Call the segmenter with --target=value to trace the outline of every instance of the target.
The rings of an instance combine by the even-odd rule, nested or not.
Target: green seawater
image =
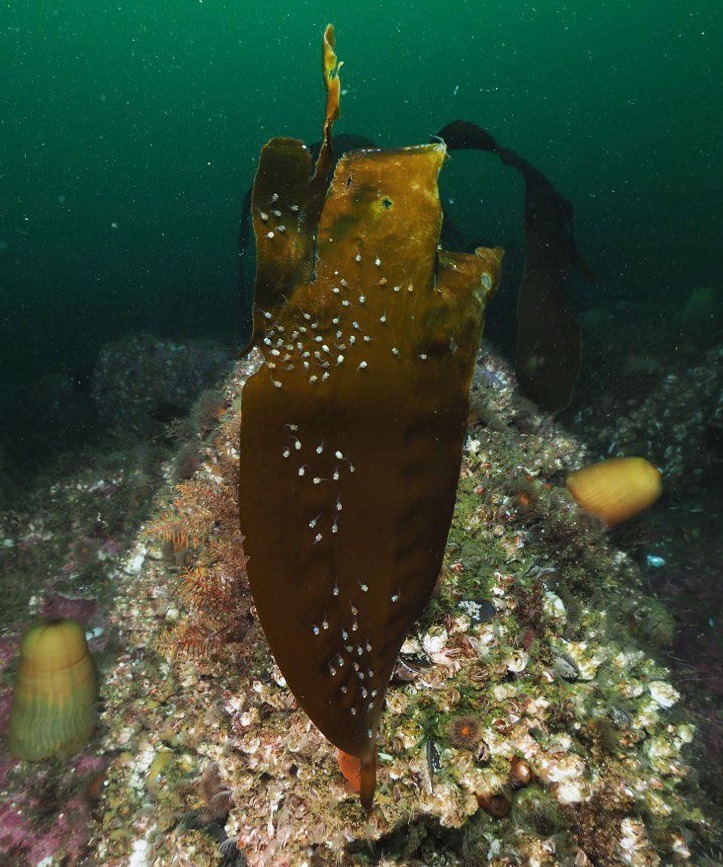
[[[275,134],[318,140],[324,100],[320,68],[321,35],[328,21],[336,27],[344,93],[338,132],[364,134],[384,146],[421,143],[456,117],[474,121],[540,168],[575,206],[578,246],[602,280],[579,290],[576,307],[592,306],[608,292],[684,300],[699,286],[720,285],[723,160],[721,152],[723,53],[721,0],[655,0],[493,3],[421,0],[262,3],[257,0],[118,0],[114,2],[5,2],[0,9],[0,344],[0,401],[43,375],[92,365],[100,345],[127,333],[145,331],[179,338],[204,335],[240,344],[249,302],[239,304],[237,242],[242,195],[251,183],[260,146]],[[493,157],[463,153],[450,160],[441,181],[446,209],[469,241],[509,246],[508,268],[520,268],[522,181]]]
[[[494,345],[481,362],[470,428],[482,453],[510,471],[464,477],[448,549],[460,563],[449,593],[485,594],[497,567],[524,589],[525,620],[510,607],[510,639],[547,650],[559,612],[547,633],[532,586],[556,590],[574,640],[600,641],[587,615],[604,598],[592,583],[599,575],[614,640],[672,664],[671,681],[683,695],[670,720],[696,719],[695,743],[683,758],[695,767],[675,796],[692,811],[699,779],[707,792],[711,839],[720,826],[723,669],[722,589],[723,433],[719,366],[723,352],[723,0],[115,0],[0,0],[0,722],[7,721],[13,635],[59,599],[102,624],[109,643],[97,657],[105,709],[136,713],[143,701],[124,699],[117,671],[108,681],[107,701],[102,678],[134,642],[138,621],[118,619],[144,607],[159,625],[164,596],[129,602],[147,540],[137,529],[156,513],[152,498],[197,470],[221,407],[208,393],[185,424],[178,406],[144,400],[151,377],[120,371],[97,400],[88,385],[100,350],[111,342],[146,334],[168,339],[165,357],[193,338],[234,352],[248,337],[253,255],[245,256],[240,289],[238,243],[242,206],[264,143],[278,134],[318,142],[326,103],[321,68],[322,33],[333,22],[343,91],[342,113],[334,132],[366,136],[382,147],[422,144],[456,118],[474,122],[539,169],[574,207],[576,244],[596,280],[571,271],[565,298],[584,329],[583,368],[573,402],[553,427],[510,394],[500,356],[513,354],[516,293],[524,261],[523,181],[494,155],[455,151],[439,179],[443,206],[466,243],[506,247],[502,285],[488,310],[485,333]],[[645,456],[664,470],[664,496],[645,516],[599,540],[596,528],[575,531],[563,491],[566,470],[556,455],[578,455],[565,430],[587,446],[587,461],[621,454]],[[0,821],[0,864],[46,842],[72,802],[82,807],[68,825],[69,845],[83,848],[88,777],[57,765],[62,778],[30,765],[9,774],[0,730],[0,815],[8,803],[26,816],[28,832]],[[189,768],[183,759],[162,776],[155,761],[146,780],[159,819],[181,816],[173,797],[190,804]],[[611,731],[602,710],[610,699],[610,720],[628,715],[604,666],[580,738],[580,756]],[[174,707],[180,681],[164,676],[148,645],[140,673],[165,681],[149,693],[146,722]],[[110,807],[124,815],[137,794],[120,788],[110,777]],[[138,825],[98,815],[119,847]],[[531,787],[520,791],[511,824],[532,816]],[[424,816],[409,839],[449,840]],[[185,555],[164,564],[148,557],[149,569],[170,582]],[[651,833],[662,833],[652,801],[635,807]],[[656,598],[643,608],[625,582],[639,578]],[[475,836],[493,826],[468,824],[463,847],[474,853]],[[107,720],[99,734],[113,744],[120,718]],[[695,863],[708,840],[688,839]],[[182,731],[169,745],[176,754],[190,743]],[[566,730],[568,710],[562,704],[554,726]],[[587,575],[588,558],[599,548],[602,559]],[[648,739],[638,755],[656,761]],[[660,783],[673,790],[677,769]],[[447,612],[435,600],[430,617]]]

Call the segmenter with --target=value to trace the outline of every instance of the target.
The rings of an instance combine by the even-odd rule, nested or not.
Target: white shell
[[[446,646],[448,639],[448,634],[445,628],[435,627],[424,635],[423,642],[423,650],[429,655],[437,654]]]
[[[525,670],[528,660],[528,655],[525,651],[520,649],[521,650],[515,650],[507,657],[505,661],[508,671],[512,673],[519,673]]]
[[[544,595],[543,606],[543,611],[548,618],[563,625],[567,620],[565,605],[560,597],[556,594],[550,591],[546,591]]]
[[[544,756],[541,759],[539,769],[539,775],[542,780],[549,783],[568,782],[582,776],[585,770],[585,762],[573,753],[564,753],[562,754],[556,754],[550,757]]]
[[[652,681],[649,685],[649,689],[652,699],[662,708],[667,709],[673,706],[680,698],[680,694],[669,684],[663,681]]]

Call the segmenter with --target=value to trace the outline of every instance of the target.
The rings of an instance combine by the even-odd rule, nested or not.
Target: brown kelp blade
[[[496,153],[505,165],[514,166],[522,175],[526,185],[524,218],[526,247],[525,266],[518,293],[516,352],[516,368],[522,390],[542,407],[550,411],[562,409],[570,403],[582,362],[582,336],[580,327],[574,318],[565,308],[565,281],[571,264],[583,265],[574,242],[574,219],[572,205],[560,195],[541,172],[513,151],[499,146],[489,132],[470,122],[457,120],[444,127],[439,134],[450,149],[476,149]]]
[[[475,255],[439,253],[436,248],[442,219],[436,180],[446,152],[442,144],[395,150],[347,153],[338,163],[318,224],[313,277],[306,254],[297,258],[281,232],[275,259],[268,224],[264,221],[265,251],[258,268],[268,262],[288,279],[283,301],[259,313],[266,320],[260,347],[265,363],[244,387],[240,455],[240,508],[251,587],[261,622],[278,665],[302,707],[328,739],[340,749],[361,759],[361,799],[370,807],[375,783],[375,739],[389,677],[403,640],[429,598],[439,572],[453,507],[468,407],[468,392],[486,304],[498,281],[502,251],[479,249]],[[304,161],[303,150],[283,140],[265,147],[254,193],[255,206],[267,213],[278,203],[264,173],[267,165],[276,166],[275,147]]]

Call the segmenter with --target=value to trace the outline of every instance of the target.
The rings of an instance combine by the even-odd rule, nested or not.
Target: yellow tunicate
[[[640,457],[625,457],[605,460],[572,473],[567,477],[567,485],[574,499],[583,510],[599,518],[609,526],[614,526],[638,514],[651,506],[662,494],[662,482],[660,472],[650,462]]]
[[[25,634],[21,642],[19,667],[16,675],[8,734],[9,751],[14,756],[36,762],[52,756],[70,755],[81,747],[90,738],[96,723],[96,701],[97,693],[95,671],[82,627],[76,621],[64,619],[44,622],[33,627]]]

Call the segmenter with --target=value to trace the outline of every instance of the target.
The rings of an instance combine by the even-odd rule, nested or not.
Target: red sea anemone
[[[447,738],[452,746],[461,749],[474,749],[481,740],[482,730],[482,726],[480,722],[476,717],[469,715],[460,715],[451,720],[447,728]]]

